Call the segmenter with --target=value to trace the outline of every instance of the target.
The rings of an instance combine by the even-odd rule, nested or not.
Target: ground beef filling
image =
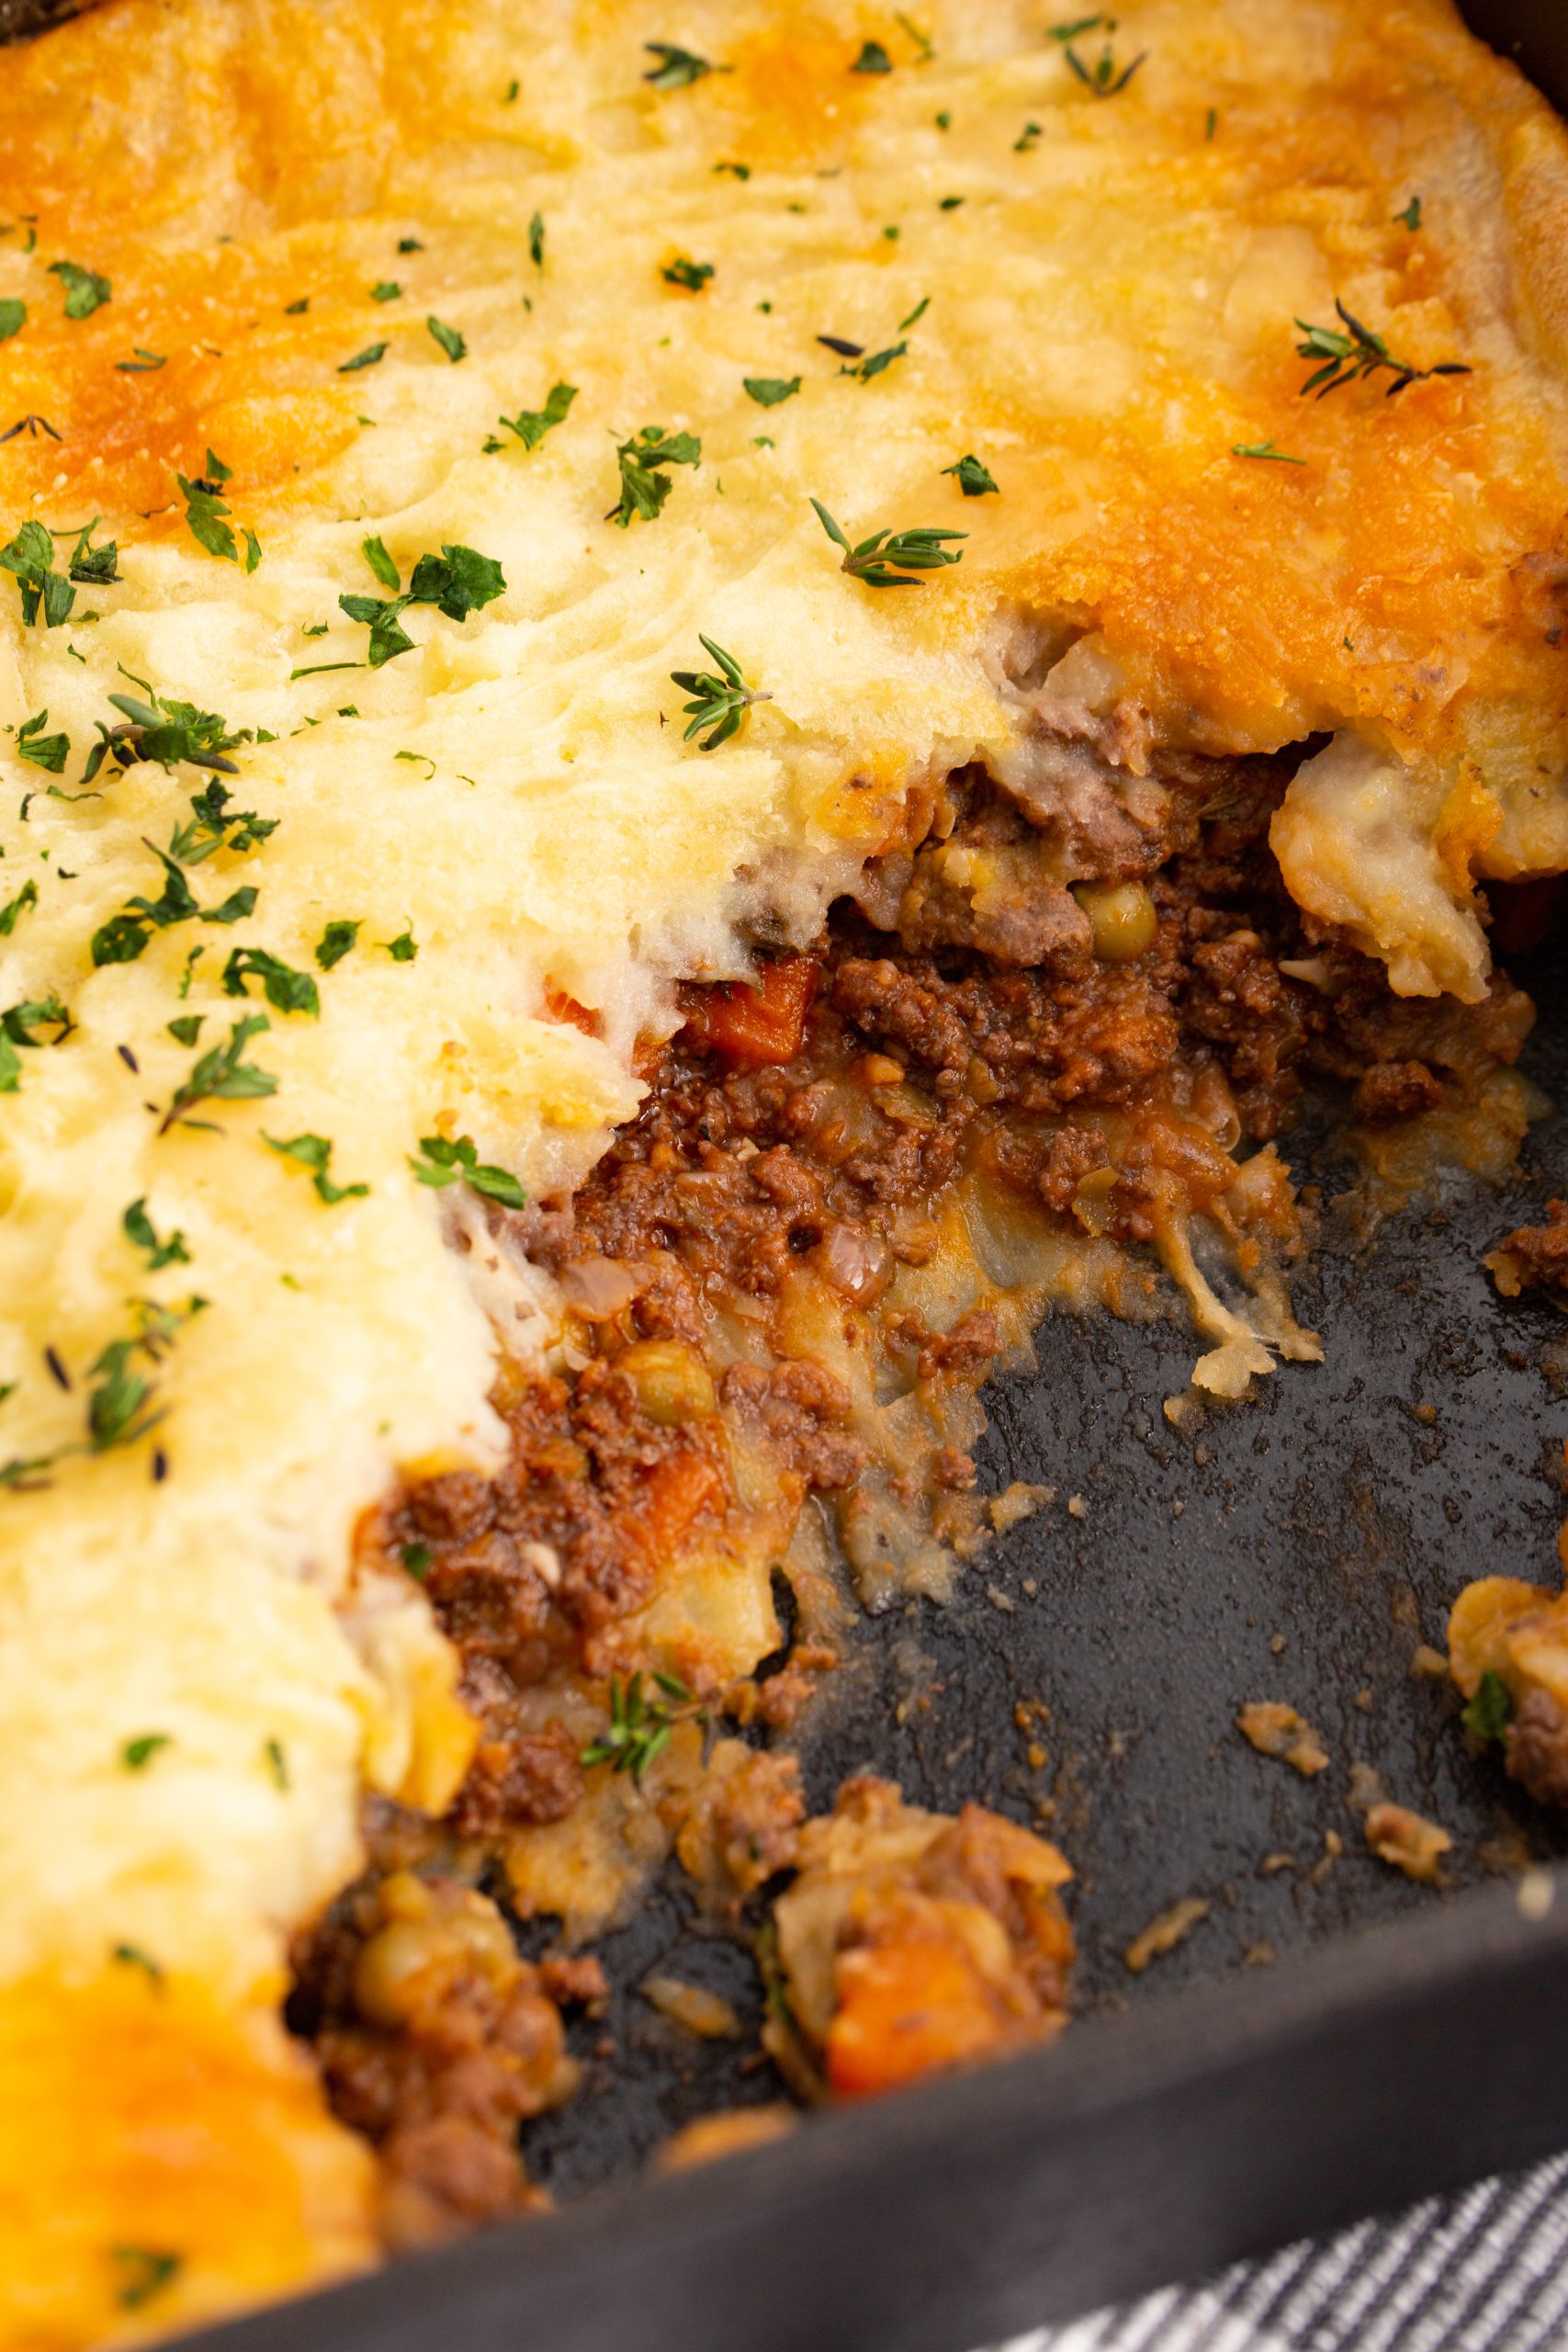
[[[512,1228],[578,1311],[578,1369],[549,1379],[506,1372],[497,1399],[512,1440],[506,1466],[493,1479],[456,1473],[411,1484],[374,1531],[380,1555],[418,1575],[463,1662],[465,1696],[484,1733],[447,1832],[482,1844],[569,1815],[583,1791],[581,1739],[539,1713],[538,1685],[567,1673],[601,1680],[615,1662],[614,1630],[649,1600],[660,1564],[739,1520],[724,1425],[766,1452],[790,1496],[852,1489],[866,1461],[840,1382],[813,1363],[712,1360],[714,1317],[729,1314],[765,1334],[792,1266],[808,1259],[852,1307],[874,1309],[899,1265],[926,1263],[938,1247],[931,1204],[962,1172],[980,1170],[1032,1216],[1070,1220],[1092,1188],[1097,1235],[1142,1243],[1175,1184],[1190,1208],[1212,1207],[1235,1177],[1235,1148],[1276,1136],[1308,1083],[1327,1079],[1351,1090],[1354,1116],[1375,1125],[1465,1096],[1523,1041],[1530,1007],[1501,977],[1480,1007],[1392,998],[1382,966],[1314,930],[1284,891],[1267,835],[1293,764],[1284,759],[1180,763],[1133,825],[1109,801],[1076,854],[1105,884],[1066,888],[1051,867],[1061,795],[1010,800],[976,770],[956,775],[925,810],[923,834],[873,865],[808,952],[762,962],[757,988],[687,987],[680,1034],[649,1052],[647,1101],[573,1201],[531,1205]],[[300,1958],[295,2019],[314,2042],[335,2108],[381,2148],[397,2191],[392,2228],[412,2236],[526,2199],[511,2145],[518,2123],[570,2087],[549,1981],[509,1956],[504,1926],[462,1890],[384,1867],[339,1903]],[[998,1346],[996,1317],[977,1310],[940,1334],[911,1316],[884,1317],[880,1340],[920,1381],[978,1382]],[[930,1464],[930,1484],[961,1493],[976,1476],[967,1454],[947,1446]],[[787,1721],[818,1661],[778,1676],[791,1708],[736,1707],[747,1721]],[[1555,1223],[1523,1278],[1551,1281]]]

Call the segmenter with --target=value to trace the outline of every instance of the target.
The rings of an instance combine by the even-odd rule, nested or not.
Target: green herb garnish
[[[707,263],[698,263],[682,256],[661,269],[660,276],[666,283],[695,293],[700,292],[715,275],[714,266]]]
[[[466,340],[459,331],[445,323],[433,314],[426,318],[427,330],[433,338],[443,350],[449,363],[456,364],[465,357],[468,348]]]
[[[1473,1696],[1461,1712],[1461,1720],[1474,1736],[1487,1742],[1501,1742],[1517,1712],[1513,1696],[1507,1685],[1495,1670],[1487,1669],[1483,1673]]]
[[[823,504],[814,497],[809,500],[829,538],[844,551],[840,570],[872,587],[924,584],[908,575],[961,562],[962,551],[950,550],[942,542],[966,538],[967,533],[920,526],[895,533],[884,529],[853,546]]]
[[[418,945],[410,931],[406,930],[394,939],[381,944],[395,963],[405,964],[416,960],[419,953]]]
[[[325,1204],[333,1205],[348,1199],[367,1196],[369,1190],[367,1183],[358,1182],[341,1187],[331,1180],[329,1170],[333,1146],[330,1140],[315,1134],[304,1134],[290,1139],[280,1139],[268,1135],[263,1138],[273,1150],[310,1170],[317,1194]]]
[[[22,913],[37,906],[39,894],[36,881],[28,879],[15,896],[0,909],[0,937],[8,937],[13,933]]]
[[[683,431],[669,435],[661,425],[648,425],[617,447],[621,490],[619,501],[604,517],[626,529],[635,515],[651,521],[659,515],[672,486],[671,479],[661,469],[675,465],[701,466],[701,443],[698,437]]]
[[[62,260],[49,266],[49,272],[60,278],[65,289],[64,313],[73,320],[85,319],[111,300],[111,288],[109,280],[69,260]]]
[[[270,1020],[265,1014],[254,1014],[232,1023],[228,1044],[211,1048],[197,1061],[186,1080],[178,1088],[160,1123],[159,1134],[166,1133],[175,1124],[197,1125],[210,1123],[191,1121],[187,1114],[199,1103],[209,1100],[243,1101],[269,1096],[277,1091],[278,1078],[243,1058],[250,1038],[270,1029]]]
[[[964,497],[976,497],[998,492],[998,486],[988,470],[976,456],[971,453],[964,455],[956,463],[940,470],[945,475],[955,477]]]
[[[611,1676],[608,1725],[596,1740],[581,1751],[580,1760],[586,1769],[605,1762],[615,1774],[628,1773],[639,1788],[649,1769],[668,1744],[677,1724],[693,1720],[707,1729],[710,1713],[678,1677],[657,1670],[650,1677],[660,1696],[645,1695],[645,1676],[638,1670],[624,1685],[619,1677]]]
[[[369,290],[369,298],[378,303],[384,303],[400,297],[403,289],[400,281],[383,279],[377,282]]]
[[[320,998],[316,980],[308,973],[296,969],[264,949],[245,945],[232,950],[221,973],[224,992],[231,997],[245,998],[250,978],[261,978],[265,1000],[282,1013],[300,1013],[315,1019],[320,1017]]]
[[[131,2245],[119,2245],[111,2249],[112,2259],[119,2267],[122,2281],[117,2297],[121,2307],[130,2311],[141,2307],[174,2279],[182,2266],[182,2256],[175,2253]]]
[[[76,596],[68,576],[53,570],[53,542],[50,532],[40,524],[30,519],[21,525],[13,539],[0,549],[0,568],[10,571],[18,582],[23,626],[33,626],[41,609],[46,629],[62,625],[71,614]]]
[[[1406,208],[1392,216],[1394,221],[1402,225],[1411,233],[1418,232],[1422,226],[1422,199],[1418,193],[1412,196]]]
[[[1305,466],[1308,460],[1280,450],[1271,439],[1261,443],[1247,445],[1232,445],[1231,454],[1244,458],[1283,463],[1298,466]]]
[[[264,1755],[275,1783],[280,1791],[286,1791],[291,1786],[286,1755],[281,1743],[276,1737],[269,1737],[264,1744]]]
[[[128,360],[122,359],[115,363],[117,371],[130,373],[156,372],[167,364],[167,356],[158,354],[140,346],[133,346],[133,357]]]
[[[710,74],[733,71],[728,65],[716,65],[702,56],[673,44],[657,41],[643,42],[645,51],[660,62],[642,77],[652,88],[666,91],[690,86]]]
[[[713,730],[700,742],[702,751],[710,752],[736,734],[748,709],[755,703],[773,699],[769,692],[748,688],[736,660],[711,639],[699,633],[699,641],[718,665],[719,673],[686,672],[671,673],[672,683],[693,698],[683,706],[691,718],[682,741],[689,742],[707,727]]]
[[[120,1750],[120,1760],[125,1769],[133,1771],[142,1770],[156,1753],[172,1743],[172,1736],[161,1733],[147,1733],[125,1742]]]
[[[41,730],[47,724],[49,713],[46,707],[18,728],[16,740],[16,751],[20,759],[48,772],[58,775],[62,773],[70,752],[70,739],[63,731],[46,736]]]
[[[314,951],[315,959],[321,971],[328,971],[350,953],[354,946],[361,925],[359,921],[336,920],[328,923]]]
[[[892,61],[885,47],[874,40],[866,39],[850,68],[851,73],[864,74],[889,74],[893,70]]]
[[[144,1197],[139,1197],[127,1207],[121,1218],[122,1229],[132,1245],[147,1253],[149,1272],[156,1272],[171,1263],[189,1263],[189,1257],[183,1233],[175,1229],[165,1240],[161,1240],[147,1212]],[[195,1016],[197,1030],[201,1016]],[[194,1037],[181,1042],[194,1043]]]
[[[226,502],[225,485],[231,478],[231,469],[220,461],[210,448],[207,451],[205,473],[193,481],[176,472],[176,481],[186,503],[186,524],[193,537],[209,552],[226,560],[240,561],[239,548],[229,519],[231,511]],[[246,531],[245,571],[253,573],[262,558],[259,545],[253,532]]]
[[[498,421],[519,438],[528,449],[536,448],[547,432],[564,421],[577,395],[577,387],[563,382],[553,385],[542,409],[535,412],[520,411],[515,418],[501,417]]]
[[[460,1180],[473,1191],[514,1210],[523,1208],[527,1196],[515,1176],[496,1165],[478,1162],[476,1145],[466,1135],[449,1142],[437,1135],[421,1138],[418,1157],[411,1157],[409,1164],[418,1182],[434,1189],[444,1189]]]
[[[382,341],[367,346],[344,363],[339,365],[336,372],[344,373],[358,372],[378,364],[383,358],[389,346],[388,342]]]
[[[778,405],[797,394],[801,388],[802,379],[797,376],[789,379],[759,378],[743,378],[743,388],[749,397],[758,404],[767,408]]]
[[[10,339],[19,333],[26,322],[27,307],[24,301],[16,298],[0,299],[0,342]]]
[[[369,627],[368,663],[373,670],[413,648],[413,641],[401,628],[399,616],[412,605],[431,605],[458,622],[504,593],[506,583],[500,564],[464,545],[444,544],[439,557],[426,553],[417,560],[407,589],[389,601],[355,594],[341,594],[338,605],[350,619]],[[381,540],[363,542],[367,560],[384,585],[397,587],[400,576]]]
[[[1450,362],[1423,368],[1393,359],[1383,338],[1359,321],[1337,299],[1336,309],[1346,332],[1295,320],[1306,339],[1296,346],[1299,356],[1322,363],[1300,388],[1303,396],[1314,391],[1320,400],[1339,386],[1388,369],[1393,378],[1384,395],[1390,399],[1414,382],[1438,377],[1463,375],[1472,372],[1468,364]]]
[[[528,249],[531,260],[539,275],[543,274],[546,236],[546,225],[542,213],[536,210],[531,217],[528,229]]]

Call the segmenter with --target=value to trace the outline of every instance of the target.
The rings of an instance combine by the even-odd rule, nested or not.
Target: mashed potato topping
[[[1324,736],[1277,820],[1278,854],[1303,907],[1386,957],[1396,989],[1477,998],[1488,966],[1473,880],[1568,865],[1557,587],[1568,466],[1556,268],[1564,158],[1545,111],[1433,1],[1154,0],[1069,42],[1023,4],[880,12],[692,0],[672,17],[564,0],[118,0],[5,60],[0,120],[0,1975],[72,2004],[88,2041],[139,1979],[193,1984],[189,2049],[209,2052],[226,2017],[249,2054],[136,2086],[142,2118],[214,2098],[317,2150],[280,2166],[277,2132],[234,2127],[231,2212],[160,2291],[170,2320],[368,2255],[368,2184],[356,2146],[311,2105],[273,2025],[286,1937],[353,1874],[366,1785],[439,1811],[468,1762],[451,1660],[416,1588],[351,1582],[350,1531],[399,1472],[493,1460],[496,1352],[537,1356],[552,1328],[549,1284],[472,1245],[490,1201],[570,1190],[636,1104],[635,1041],[673,1025],[673,978],[744,971],[743,923],[802,940],[919,785],[973,760],[1022,776],[1044,725],[1089,740],[1135,796],[1153,745],[1231,753]],[[1,2306],[18,2342],[74,2343],[139,2315],[113,2258],[83,2288]],[[679,670],[707,670],[706,636],[765,696],[711,757],[688,739]],[[882,588],[846,570],[813,499],[848,537],[939,530],[954,561]],[[67,2188],[0,2140],[0,2222],[25,2236]],[[104,2249],[136,2236],[110,2164],[81,2193]],[[233,2212],[290,2204],[259,2267],[231,2252]],[[1354,380],[1304,398],[1314,330],[1343,337]],[[69,2112],[64,2037],[52,2089],[28,2076],[32,2113]]]

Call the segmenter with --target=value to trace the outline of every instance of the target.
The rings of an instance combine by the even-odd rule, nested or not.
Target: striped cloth
[[[1264,2262],[1242,2264],[1201,2288],[1167,2290],[1140,2302],[1018,2339],[997,2352],[1542,2352],[1568,2346],[1568,2155],[1529,2172],[1490,2180],[1463,2192],[1423,2203],[1393,2223],[1368,2222],[1323,2245],[1295,2245]]]

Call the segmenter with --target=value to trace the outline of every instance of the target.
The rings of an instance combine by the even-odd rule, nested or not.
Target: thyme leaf
[[[1389,370],[1393,379],[1386,389],[1385,397],[1392,398],[1413,382],[1438,377],[1465,375],[1474,372],[1466,363],[1448,362],[1423,368],[1393,357],[1384,338],[1352,315],[1338,299],[1335,307],[1345,331],[1294,319],[1306,339],[1296,346],[1298,356],[1321,363],[1300,388],[1302,396],[1314,392],[1320,400],[1340,385],[1372,377],[1381,370]]]
[[[657,518],[673,485],[664,469],[677,465],[701,466],[701,439],[684,431],[669,435],[661,425],[650,424],[617,446],[621,489],[619,501],[604,518],[626,529],[635,515],[648,521]]]
[[[642,44],[646,51],[660,62],[641,77],[654,89],[669,91],[691,85],[711,74],[732,72],[731,66],[715,63],[704,57],[674,44],[660,41],[647,41]]]
[[[310,1170],[316,1193],[324,1204],[333,1205],[351,1198],[367,1196],[370,1187],[363,1182],[342,1186],[330,1180],[329,1168],[333,1147],[330,1140],[315,1134],[304,1134],[286,1141],[265,1134],[263,1138],[275,1152]]]
[[[640,1669],[624,1683],[618,1676],[611,1676],[608,1724],[597,1739],[581,1751],[580,1760],[586,1769],[604,1762],[615,1774],[628,1774],[639,1788],[649,1769],[669,1743],[676,1724],[691,1720],[708,1729],[709,1712],[677,1676],[656,1670],[650,1678],[660,1695],[648,1694]]]
[[[418,1156],[411,1156],[409,1164],[418,1182],[434,1189],[444,1189],[461,1180],[474,1192],[513,1209],[521,1209],[528,1197],[514,1175],[496,1165],[478,1162],[477,1148],[467,1135],[451,1141],[436,1135],[421,1138]]]

